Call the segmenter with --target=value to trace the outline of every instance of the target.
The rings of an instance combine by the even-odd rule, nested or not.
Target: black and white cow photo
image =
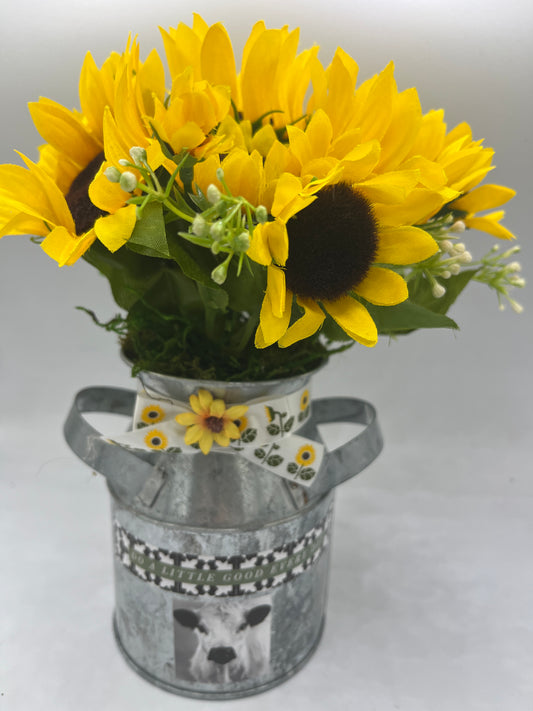
[[[203,602],[175,602],[173,612],[175,631],[176,674],[179,678],[187,675],[191,680],[207,683],[224,683],[259,678],[269,670],[271,621],[271,602],[269,596],[252,599],[245,597]]]

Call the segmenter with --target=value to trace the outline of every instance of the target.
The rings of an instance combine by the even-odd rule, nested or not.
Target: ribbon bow
[[[227,407],[223,400],[214,398],[208,390],[202,389],[190,396],[188,403],[161,397],[152,397],[142,386],[138,392],[133,418],[133,431],[112,438],[112,442],[129,448],[194,454],[201,450],[205,455],[211,450],[237,454],[276,474],[305,486],[310,486],[319,470],[324,454],[324,447],[316,441],[294,434],[294,430],[302,426],[310,416],[310,400],[309,389],[303,388],[288,395],[258,399]]]

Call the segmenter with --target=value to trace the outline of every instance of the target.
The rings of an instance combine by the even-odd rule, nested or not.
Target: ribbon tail
[[[311,487],[320,469],[324,455],[325,449],[323,445],[315,441],[294,434],[279,441],[254,448],[246,447],[238,451],[241,457],[275,474],[305,487]]]

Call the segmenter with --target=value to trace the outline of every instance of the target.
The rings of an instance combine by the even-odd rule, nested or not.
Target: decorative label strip
[[[239,455],[273,473],[307,487],[312,484],[320,468],[324,453],[324,445],[293,433],[295,429],[303,425],[310,416],[310,395],[308,389],[303,388],[288,395],[246,402],[246,415],[242,415],[233,422],[238,439],[227,439],[228,446],[222,447],[215,445],[213,451],[226,452]],[[179,417],[192,411],[187,403],[152,397],[142,388],[138,394],[133,419],[133,431],[113,437],[111,441],[126,448],[196,454],[199,445],[185,445],[187,427],[178,422]]]
[[[322,522],[298,540],[275,549],[247,555],[223,556],[199,556],[180,553],[157,548],[135,537],[115,521],[114,526],[116,554],[125,567],[142,580],[152,583],[165,590],[186,595],[236,596],[266,590],[288,582],[303,572],[316,562],[328,542],[328,534],[331,517],[329,513]]]

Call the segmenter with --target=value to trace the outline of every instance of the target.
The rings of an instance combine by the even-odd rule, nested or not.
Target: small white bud
[[[207,189],[206,194],[207,200],[213,205],[219,202],[220,198],[221,198],[221,194],[218,188],[214,184],[210,184]]]
[[[139,166],[147,162],[147,155],[146,151],[143,147],[135,146],[130,149],[129,153],[134,163]]]
[[[113,183],[118,183],[121,177],[121,173],[115,166],[109,166],[104,172],[104,174],[109,181]]]
[[[215,241],[219,241],[223,238],[225,231],[224,224],[220,221],[215,221],[211,226],[209,232],[211,236]]]
[[[510,263],[507,265],[507,271],[510,272],[519,272],[522,270],[522,266],[519,261],[515,261]]]
[[[442,298],[446,292],[446,290],[441,284],[435,283],[432,289],[432,293],[435,298]]]
[[[249,249],[250,245],[250,236],[247,231],[243,231],[238,235],[234,238],[233,244],[235,251],[240,252],[245,252]]]
[[[440,242],[440,247],[442,251],[450,254],[454,251],[454,247],[453,243],[449,240],[445,239]]]
[[[457,220],[457,221],[453,223],[450,229],[451,232],[458,233],[462,233],[466,230],[466,226],[463,220]]]
[[[449,270],[450,271],[452,275],[456,275],[460,273],[461,269],[461,267],[459,263],[455,263],[455,264],[450,265]]]
[[[218,168],[216,171],[216,176],[219,181],[222,181],[224,177],[224,172],[222,168]]]
[[[119,181],[121,189],[127,192],[132,192],[136,189],[137,185],[137,178],[133,173],[129,171],[124,171],[121,176]]]
[[[126,159],[119,159],[118,162],[120,166],[126,167],[130,165],[130,161],[129,161]]]
[[[524,307],[513,299],[509,300],[511,307],[515,313],[520,314],[524,311]]]
[[[441,277],[444,279],[449,279],[452,275],[450,271],[446,270],[441,273]]]
[[[191,230],[193,234],[200,237],[204,237],[208,231],[208,225],[206,221],[202,215],[197,214],[194,219],[191,226]]]
[[[520,246],[515,246],[505,252],[501,255],[501,259],[507,259],[514,254],[515,254],[521,250]]]
[[[463,243],[458,243],[454,245],[453,250],[455,254],[461,254],[465,252],[466,248],[465,244]]]
[[[511,276],[508,280],[509,284],[515,287],[522,288],[526,285],[526,281],[524,278],[517,276]]]
[[[472,254],[468,251],[464,251],[463,253],[458,256],[458,261],[463,264],[466,264],[472,262],[473,256],[472,258]]]
[[[224,283],[226,279],[227,275],[227,268],[228,266],[226,262],[224,262],[217,266],[211,273],[211,277],[214,282],[220,285]]]
[[[268,212],[265,206],[261,205],[260,205],[256,208],[255,212],[256,218],[257,219],[259,223],[263,224],[267,222],[268,218]]]

